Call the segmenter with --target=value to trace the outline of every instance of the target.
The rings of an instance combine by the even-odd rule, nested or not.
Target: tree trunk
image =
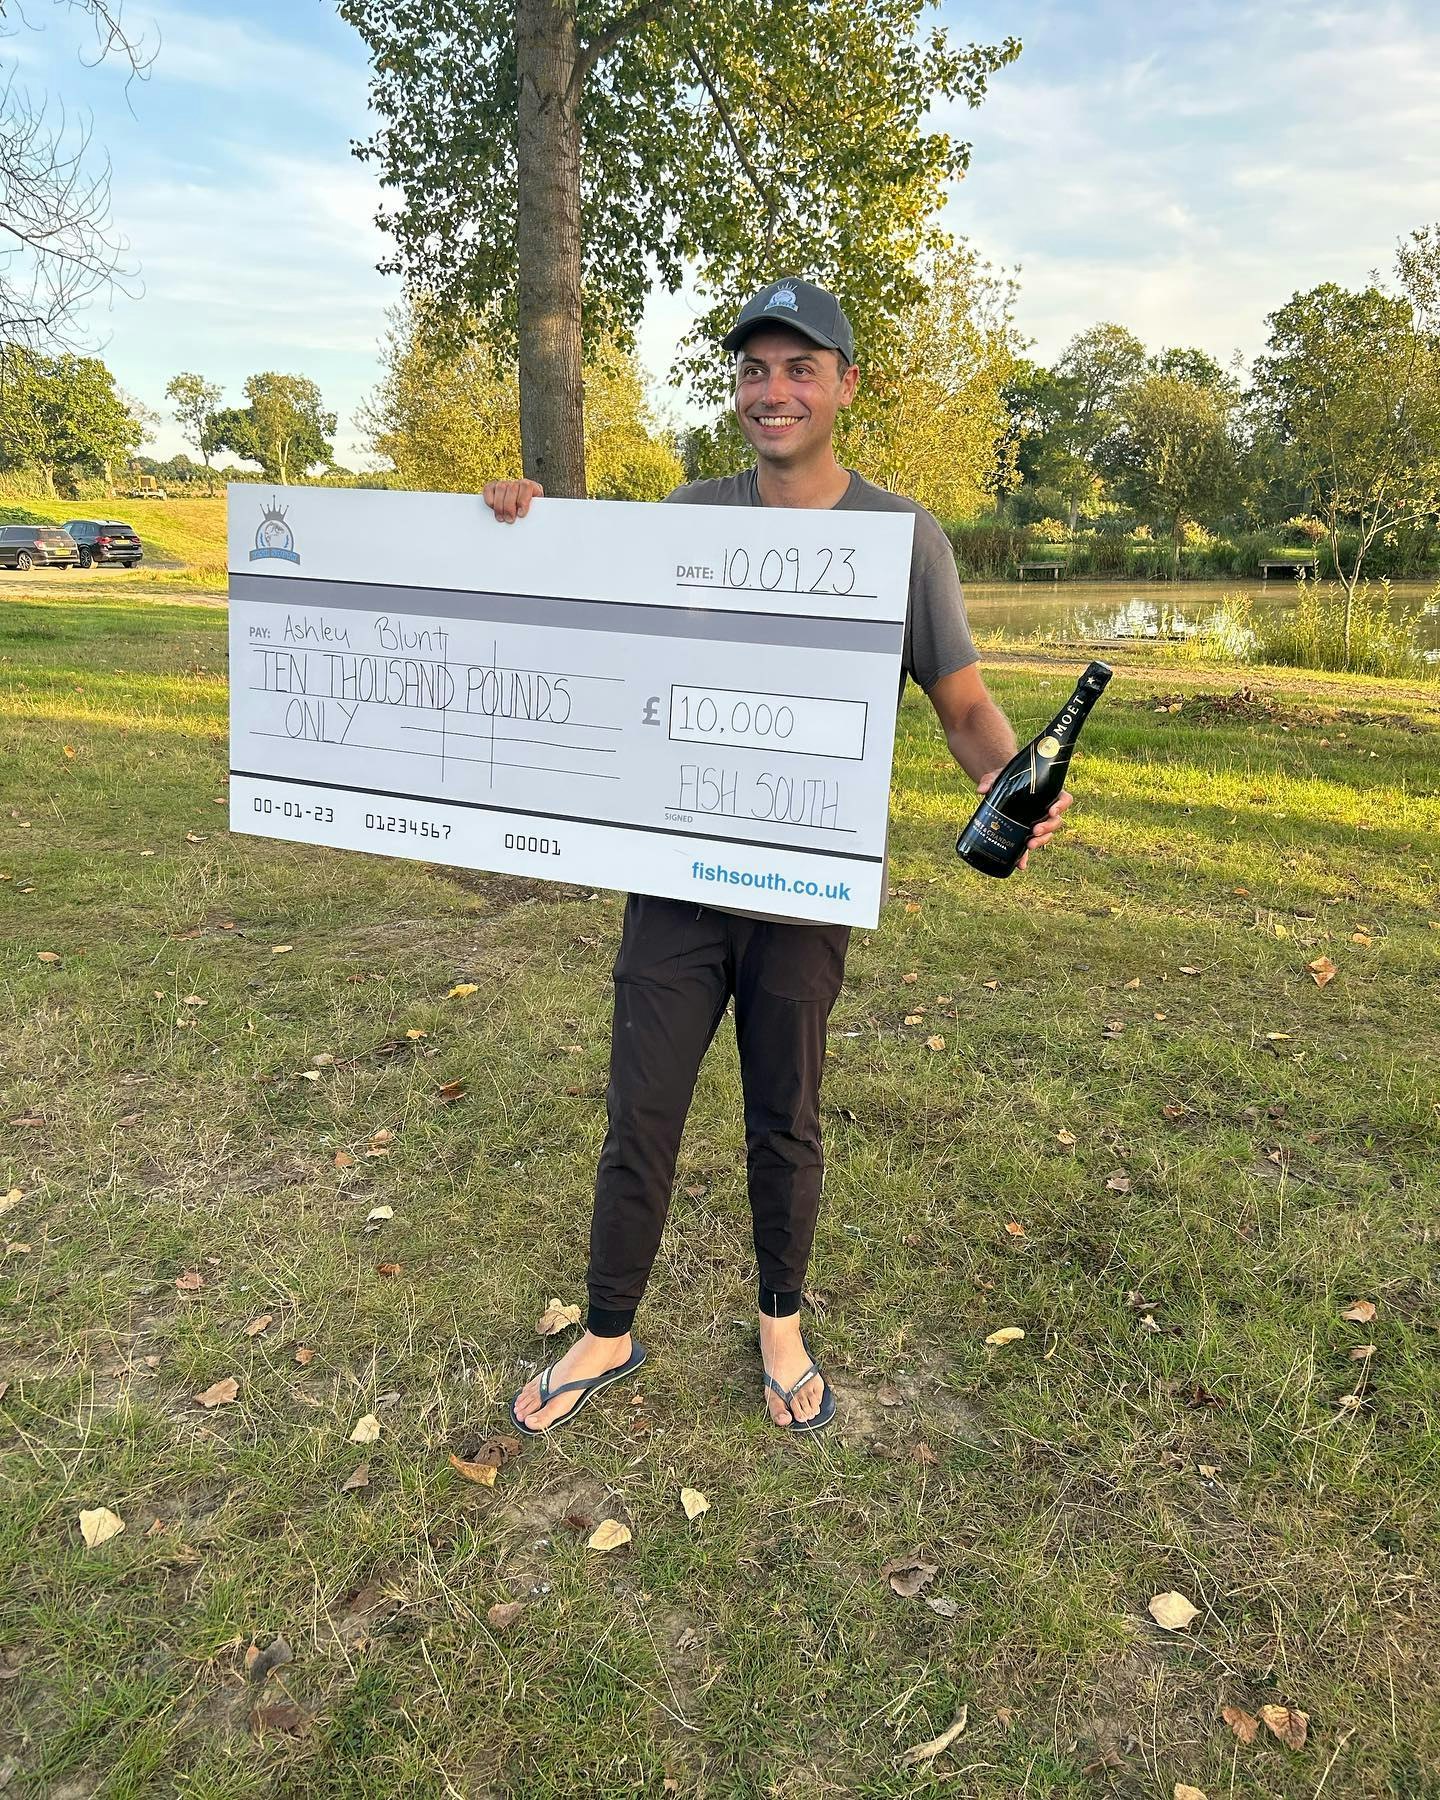
[[[1073,497],[1069,499],[1068,516],[1068,531],[1073,535],[1076,529],[1079,508],[1077,500]]]
[[[521,436],[524,475],[541,483],[549,496],[585,497],[581,312],[581,195],[579,93],[575,78],[578,48],[574,0],[516,0],[515,17],[518,89],[517,154],[517,210],[518,334]]]
[[[1183,520],[1181,514],[1176,514],[1172,526],[1172,545],[1173,549],[1172,578],[1178,580],[1180,572],[1181,554],[1183,531]]]

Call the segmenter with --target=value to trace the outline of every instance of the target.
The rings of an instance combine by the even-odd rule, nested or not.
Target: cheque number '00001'
[[[561,848],[557,839],[512,833],[506,833],[504,839],[504,849],[524,851],[535,854],[559,857],[561,853]]]

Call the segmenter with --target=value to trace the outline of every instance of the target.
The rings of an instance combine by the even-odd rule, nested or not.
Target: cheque
[[[234,485],[229,490],[231,759],[230,822],[233,831],[815,920],[873,926],[883,900],[889,791],[913,521],[908,515],[539,499],[525,533],[500,526],[476,496]]]

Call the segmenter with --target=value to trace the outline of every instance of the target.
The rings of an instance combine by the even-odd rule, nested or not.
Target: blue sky
[[[1353,284],[1390,265],[1395,238],[1440,214],[1440,8],[1429,0],[1363,6],[1312,0],[1197,0],[1181,9],[1138,0],[990,0],[964,6],[947,2],[939,12],[963,38],[1021,37],[1026,48],[977,112],[941,118],[975,145],[971,173],[949,198],[945,221],[997,263],[1020,270],[1019,324],[1047,360],[1084,324],[1116,318],[1151,343],[1194,343],[1224,360],[1261,346],[1264,315],[1296,290],[1326,278]],[[271,367],[311,374],[340,418],[337,453],[357,459],[353,411],[377,375],[376,345],[399,283],[374,271],[385,244],[371,222],[379,197],[372,173],[349,154],[350,140],[367,132],[365,55],[325,0],[126,0],[126,18],[160,47],[150,80],[125,87],[115,67],[83,67],[75,22],[44,0],[29,0],[31,22],[0,39],[0,69],[90,115],[113,164],[113,211],[141,272],[132,298],[120,293],[87,321],[122,385],[158,409],[170,374],[195,368],[236,398],[246,373]],[[653,374],[662,377],[691,310],[685,295],[656,297],[647,314],[641,345]],[[677,417],[689,413],[682,393],[659,394]],[[156,443],[167,454],[181,443],[168,425]]]

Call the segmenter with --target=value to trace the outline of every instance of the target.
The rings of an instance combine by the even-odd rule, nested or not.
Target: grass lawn
[[[639,1327],[652,1361],[547,1446],[529,1445],[484,1488],[449,1465],[507,1427],[506,1402],[551,1343],[533,1329],[550,1296],[580,1302],[620,899],[226,834],[225,612],[57,587],[0,607],[3,1175],[0,1194],[0,1788],[36,1796],[787,1796],[1093,1796],[1440,1797],[1439,1403],[1436,1144],[1440,1118],[1440,698],[1433,687],[1121,658],[1077,760],[1072,828],[1026,877],[995,884],[958,867],[950,846],[967,803],[924,702],[904,704],[895,783],[891,903],[878,930],[855,935],[825,1091],[830,1163],[806,1328],[841,1408],[830,1434],[807,1444],[770,1429],[761,1406],[734,1043],[711,1053],[686,1138],[672,1219]],[[1082,657],[1029,651],[990,659],[990,683],[1024,734],[1051,712]],[[1220,1713],[1305,1712],[1305,1745],[1240,1741]],[[1147,1603],[1175,1589],[1198,1610],[1185,1630],[1162,1630]],[[87,1549],[77,1516],[105,1506],[126,1529]],[[280,1637],[292,1659],[247,1680],[246,1649]],[[607,1518],[634,1534],[609,1554],[586,1545]],[[966,1728],[937,1754],[904,1761],[964,1714]],[[191,1397],[230,1379],[237,1398],[207,1409]],[[680,1488],[701,1489],[710,1510],[687,1520]]]

